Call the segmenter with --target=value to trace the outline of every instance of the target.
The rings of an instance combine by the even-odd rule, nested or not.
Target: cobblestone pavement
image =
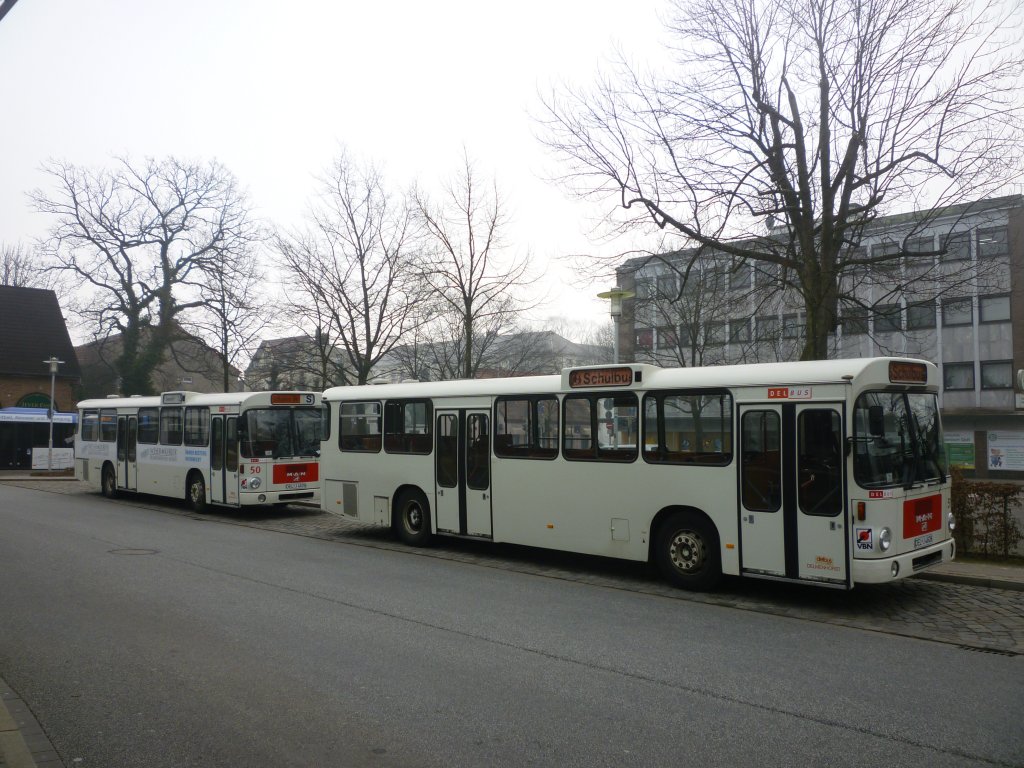
[[[722,606],[951,644],[971,650],[1024,656],[1024,591],[1006,590],[912,578],[888,585],[862,585],[849,592],[750,579],[727,579],[717,591],[708,594],[684,592],[665,585],[647,564],[569,554],[488,542],[440,538],[430,548],[414,549],[401,544],[381,529],[357,524],[308,506],[238,510],[214,508],[211,513],[195,514],[182,503],[146,496],[128,497],[110,502],[203,520],[264,529],[372,548],[395,550],[414,556],[442,558],[489,567],[675,599]],[[76,481],[59,482],[24,480],[4,483],[46,492],[73,495],[93,493]]]

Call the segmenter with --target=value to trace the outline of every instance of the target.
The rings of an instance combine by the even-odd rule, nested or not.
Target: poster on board
[[[988,469],[998,471],[1024,471],[1024,431],[993,431],[988,433]]]
[[[973,431],[945,431],[943,436],[948,465],[955,468],[971,470],[975,469],[975,444]]]

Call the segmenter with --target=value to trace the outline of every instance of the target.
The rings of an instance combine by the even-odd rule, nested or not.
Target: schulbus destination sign
[[[627,366],[605,368],[576,370],[569,372],[569,384],[571,388],[623,386],[630,386],[633,382],[633,370]]]

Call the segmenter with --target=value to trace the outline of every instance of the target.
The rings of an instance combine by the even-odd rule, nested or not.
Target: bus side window
[[[138,443],[149,444],[157,444],[159,435],[159,408],[140,408],[138,412],[138,435],[137,439]]]
[[[81,435],[81,439],[84,441],[94,442],[98,440],[99,434],[99,412],[95,410],[88,410],[82,412]]]
[[[729,464],[732,459],[732,396],[726,392],[659,392],[647,394],[644,399],[644,459],[651,463],[721,466]]]
[[[742,487],[741,491],[743,508],[754,511],[775,512],[781,507],[781,463],[780,420],[776,411],[748,411],[743,414],[741,426],[742,434]]]

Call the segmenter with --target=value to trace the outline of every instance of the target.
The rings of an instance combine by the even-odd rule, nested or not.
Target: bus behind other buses
[[[112,497],[125,490],[185,499],[197,511],[203,511],[209,503],[234,507],[302,501],[319,502],[320,394],[309,392],[267,392],[208,394],[177,391],[154,396],[84,400],[78,404],[79,426],[75,440],[75,476]]]
[[[635,364],[569,369],[552,376],[332,388],[324,394],[322,509],[356,521],[390,527],[409,545],[424,545],[435,535],[468,537],[655,563],[670,581],[685,588],[710,589],[725,574],[817,584],[836,588],[901,579],[955,557],[950,491],[938,405],[938,374],[934,364],[912,359],[876,358],[674,369]]]

